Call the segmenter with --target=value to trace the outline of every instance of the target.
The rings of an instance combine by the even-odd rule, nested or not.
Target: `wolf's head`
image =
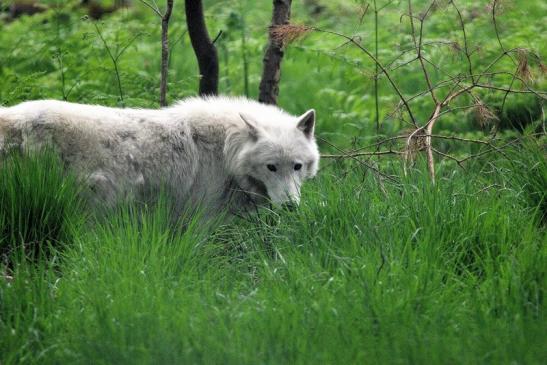
[[[248,193],[255,202],[262,202],[269,199],[276,206],[294,206],[300,203],[300,189],[304,180],[315,176],[318,170],[319,158],[318,148],[314,138],[315,116],[314,109],[308,111],[299,117],[294,117],[284,114],[279,116],[282,120],[274,120],[262,121],[248,114],[240,113],[240,117],[244,121],[245,127],[237,141],[240,145],[237,154],[234,158],[235,174],[239,186]]]

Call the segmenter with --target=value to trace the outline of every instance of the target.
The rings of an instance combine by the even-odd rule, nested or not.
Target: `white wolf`
[[[297,118],[274,106],[266,105],[243,98],[208,97],[186,99],[170,107],[158,110],[113,108],[47,100],[25,102],[12,107],[0,108],[0,151],[15,147],[22,150],[36,150],[48,145],[56,149],[67,166],[89,185],[94,197],[109,204],[126,195],[153,190],[163,185],[174,198],[176,206],[203,204],[212,209],[239,209],[269,201],[276,205],[299,204],[302,181],[314,176],[318,169],[319,155],[314,136],[315,113],[312,109]]]

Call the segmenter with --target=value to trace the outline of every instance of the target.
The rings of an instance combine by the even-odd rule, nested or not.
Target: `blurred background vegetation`
[[[91,1],[84,5],[79,0],[61,1],[39,1],[42,13],[10,19],[9,10],[17,1],[1,1],[4,12],[0,35],[0,104],[12,105],[25,100],[51,98],[76,102],[139,107],[158,107],[160,56],[160,18],[138,1],[131,1],[111,12],[100,13],[113,10],[121,1]],[[384,135],[399,133],[407,127],[393,112],[400,101],[382,74],[379,78],[379,111],[380,131],[376,131],[374,89],[375,65],[366,55],[340,38],[323,33],[311,32],[287,47],[282,66],[279,105],[291,112],[300,113],[312,107],[318,109],[318,135],[344,147],[363,144]],[[223,31],[216,43],[220,66],[219,90],[221,94],[257,97],[272,5],[270,1],[238,0],[216,1],[204,1],[207,26],[212,38]],[[545,66],[541,64],[547,42],[546,22],[547,4],[540,0],[531,0],[526,2],[500,1],[497,11],[499,34],[506,49],[521,48],[526,50],[530,87],[545,91]],[[374,2],[351,0],[317,1],[293,1],[291,18],[293,23],[334,31],[355,37],[372,53],[375,49]],[[463,41],[456,13],[447,1],[439,1],[426,21],[424,29],[424,54],[438,67],[428,66],[434,82],[465,73],[467,65],[462,51]],[[170,30],[169,102],[197,93],[198,69],[186,30],[183,1],[175,1]],[[476,71],[482,69],[501,53],[492,22],[491,1],[466,1],[459,2]],[[407,1],[378,1],[378,58],[385,66],[412,45],[408,17]],[[535,123],[535,128],[544,121],[543,102],[536,96],[528,94],[512,94],[507,97],[503,112],[499,111],[505,92],[482,90],[477,95],[498,116],[492,120],[499,129],[518,130]],[[436,128],[437,132],[448,131],[465,136],[477,137],[491,131],[493,124],[484,125],[472,108],[463,108],[473,102],[464,96],[454,105],[462,110],[444,115]],[[418,61],[390,72],[405,96],[409,97],[427,88]],[[432,109],[431,101],[426,95],[411,101],[419,120],[425,122]],[[506,57],[492,70],[513,73],[516,66]],[[506,87],[511,83],[511,75],[507,74],[483,81]],[[105,46],[118,58],[122,100],[113,63]],[[424,11],[429,1],[413,1],[415,15]],[[392,64],[393,68],[414,57],[413,51]]]

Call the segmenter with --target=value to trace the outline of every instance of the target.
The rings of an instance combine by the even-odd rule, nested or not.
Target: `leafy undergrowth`
[[[395,185],[385,183],[382,190],[374,177],[348,162],[324,167],[320,177],[306,187],[301,208],[294,212],[263,212],[246,220],[237,220],[218,225],[193,217],[184,217],[174,227],[167,199],[160,199],[158,205],[138,208],[129,206],[73,227],[71,239],[53,259],[30,262],[20,257],[9,273],[12,279],[0,278],[0,344],[2,363],[202,363],[206,364],[355,363],[541,363],[546,357],[544,296],[546,263],[545,232],[538,201],[530,198],[542,188],[539,184],[521,184],[537,180],[535,169],[501,169],[485,172],[486,166],[468,171],[444,172],[435,187],[429,183],[425,170],[418,169]],[[534,149],[522,148],[510,167],[541,159]]]

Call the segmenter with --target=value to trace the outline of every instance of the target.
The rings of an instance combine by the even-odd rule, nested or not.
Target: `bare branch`
[[[376,151],[364,152],[354,153],[332,154],[323,154],[322,153],[321,158],[327,158],[325,159],[334,158],[352,158],[366,156],[372,156],[395,155],[402,155],[405,153],[400,151],[394,151],[390,150],[388,151]]]
[[[547,99],[546,94],[547,96],[547,92],[537,91],[531,89],[523,90],[516,90],[508,88],[500,87],[491,85],[481,84],[476,84],[472,87],[502,91],[511,93],[524,94],[533,94],[538,97],[542,99]],[[521,79],[516,76],[515,75],[515,79],[519,79],[520,80]]]
[[[386,76],[386,77],[401,100],[405,106],[408,114],[411,119],[414,126],[418,127],[417,121],[413,114],[409,104],[405,98],[402,94],[400,90],[391,77],[387,69],[379,62],[375,56],[352,37],[333,31],[325,30],[318,28],[313,28],[315,31],[329,34],[337,36],[343,38],[347,40],[353,44],[366,54],[381,70]]]
[[[464,45],[464,53],[466,57],[468,65],[468,71],[469,75],[473,75],[473,70],[468,44],[467,33],[466,35],[465,24],[462,15],[459,9],[456,5],[455,0],[453,0],[449,3],[453,6],[457,13],[460,24],[461,30],[463,35]],[[471,78],[474,83],[475,81],[473,77],[472,76]]]
[[[479,153],[468,156],[467,157],[460,160],[458,162],[463,163],[474,158],[480,157],[486,154],[494,152],[500,152],[502,149],[512,145],[517,142],[521,140],[519,139],[515,139],[499,147],[493,147],[485,151],[483,151]]]
[[[499,45],[503,53],[506,53],[506,50],[501,40],[501,39],[497,22],[496,13],[496,8],[499,3],[499,0],[493,0],[492,5],[492,19],[496,36]],[[513,60],[514,63],[514,61],[511,56],[512,61]]]
[[[343,149],[340,148],[336,146],[330,142],[322,138],[318,138],[322,141],[335,149],[341,153],[346,155],[346,157],[354,160],[360,164],[371,170],[375,172],[379,177],[384,178],[393,182],[398,182],[394,177],[387,175],[382,172],[377,168],[365,162],[354,156],[348,155],[344,153]]]
[[[123,51],[117,55],[113,54],[107,42],[103,36],[97,24],[97,22],[93,22],[93,24],[99,37],[100,38],[107,53],[113,64],[114,69],[117,82],[118,89],[120,101],[124,105],[124,99],[123,90],[121,82],[119,69],[118,66],[118,61],[117,63],[119,57]]]
[[[420,25],[419,40],[416,39],[416,33],[414,23],[414,17],[412,11],[412,4],[411,0],[408,0],[408,6],[409,16],[411,27],[411,33],[413,41],[417,54],[417,59],[419,60],[424,76],[427,85],[434,103],[438,103],[438,101],[431,83],[430,77],[424,63],[422,56],[423,27],[426,18],[436,1],[431,2],[425,13],[420,20]]]
[[[456,162],[461,168],[465,170],[465,168],[457,158],[443,152],[438,150],[439,149],[432,148],[432,151],[441,156],[447,158]]]
[[[157,5],[156,3],[156,7],[152,6],[151,4],[144,0],[139,0],[141,3],[151,9],[155,14],[161,18],[163,17],[163,16],[160,11],[158,7],[157,9]]]
[[[416,152],[425,151],[427,158],[427,167],[431,180],[435,184],[435,156],[452,160],[462,167],[464,162],[491,152],[496,152],[506,156],[502,149],[511,143],[498,146],[494,134],[488,140],[464,138],[456,136],[433,134],[438,122],[445,114],[475,108],[487,119],[497,119],[496,115],[482,102],[480,89],[504,93],[502,101],[502,109],[509,94],[532,94],[542,100],[547,99],[547,92],[534,90],[529,84],[530,79],[528,67],[529,51],[521,48],[506,49],[502,43],[496,19],[496,8],[499,0],[493,2],[492,17],[496,34],[501,50],[501,54],[493,55],[493,59],[479,72],[477,65],[473,65],[473,56],[479,48],[472,50],[465,23],[462,13],[454,0],[449,1],[457,16],[458,23],[457,27],[463,35],[463,47],[454,47],[465,56],[463,64],[466,69],[463,74],[453,75],[426,57],[423,51],[425,46],[438,44],[457,45],[454,41],[438,41],[424,42],[425,24],[438,2],[430,0],[426,9],[419,17],[414,14],[412,0],[407,0],[408,13],[403,15],[401,19],[408,16],[413,46],[404,50],[387,64],[382,64],[378,58],[378,38],[376,38],[375,47],[371,52],[362,43],[359,37],[347,35],[334,31],[315,28],[307,28],[315,31],[333,35],[344,39],[343,46],[350,44],[358,48],[374,63],[375,90],[378,91],[378,78],[383,74],[398,97],[400,102],[386,118],[400,111],[407,112],[398,116],[399,121],[413,125],[413,129],[402,135],[386,138],[371,145],[347,151],[341,149],[329,143],[340,154],[325,154],[322,158],[347,158],[358,160],[362,157],[369,157],[362,160],[367,161],[376,156],[404,156],[405,174],[408,160],[413,159]],[[412,64],[416,60],[420,62],[421,73],[427,88],[411,96],[405,96],[394,80],[393,71]],[[476,144],[486,146],[486,150],[461,159],[433,146],[436,140],[446,140],[456,142]],[[427,95],[431,96],[433,103],[429,117],[425,123],[419,123],[414,114],[412,101]],[[500,62],[507,57],[514,61],[519,56],[519,63],[516,71],[498,70]],[[379,7],[376,1],[372,1],[376,23],[378,28],[378,12],[384,7]],[[471,98],[471,103],[467,102],[454,105],[462,97]],[[438,81],[431,78],[433,72],[446,79]],[[506,86],[508,78],[500,79],[501,74],[511,76],[510,84]],[[375,167],[365,164],[368,168],[372,168],[380,177],[379,170]],[[415,52],[415,58],[404,57],[410,52]],[[515,87],[517,82],[522,83],[522,90]],[[379,123],[377,106],[376,119],[376,127]],[[407,113],[411,121],[405,120]]]

